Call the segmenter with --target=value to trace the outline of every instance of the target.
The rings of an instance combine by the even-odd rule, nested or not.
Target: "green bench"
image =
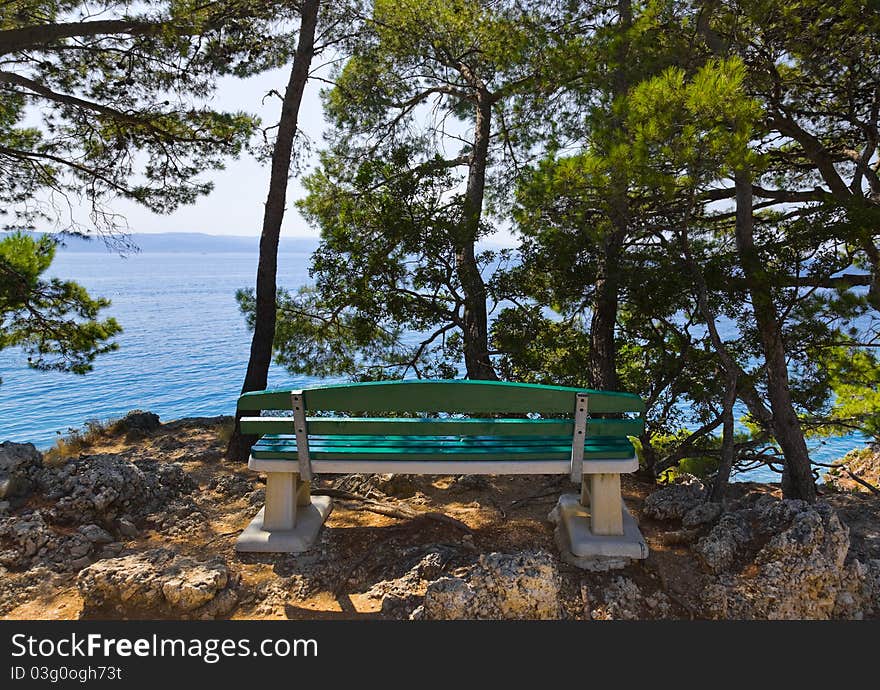
[[[642,433],[644,404],[638,395],[545,385],[462,380],[448,381],[419,380],[319,386],[303,390],[272,390],[243,394],[237,404],[243,433],[260,437],[252,449],[248,468],[267,474],[266,504],[236,542],[238,551],[299,552],[309,548],[333,505],[327,497],[310,496],[309,484],[314,474],[387,473],[444,475],[455,474],[565,474],[582,487],[580,494],[562,496],[556,512],[566,547],[576,556],[646,557],[647,551],[639,529],[621,501],[620,474],[637,470],[638,462],[629,437]]]

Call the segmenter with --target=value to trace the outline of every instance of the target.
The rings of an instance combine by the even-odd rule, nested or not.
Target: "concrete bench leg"
[[[594,535],[623,535],[623,508],[621,494],[619,474],[595,474],[589,475],[591,479],[590,497],[591,519],[591,530]]]
[[[580,502],[585,508],[589,508],[591,504],[590,487],[589,485],[590,483],[589,479],[590,475],[584,475],[581,484],[581,495]]]
[[[556,539],[564,560],[578,567],[591,570],[604,570],[626,566],[632,559],[646,558],[649,552],[635,520],[623,504],[620,489],[620,475],[612,473],[584,474],[580,494],[563,494],[548,519],[557,524]]]
[[[293,530],[296,523],[296,519],[298,500],[297,491],[298,475],[294,473],[267,473],[266,494],[263,521],[263,528],[270,531],[281,530]]]
[[[236,543],[236,550],[240,552],[266,552],[297,553],[305,551],[312,546],[323,523],[332,510],[332,500],[328,497],[311,497],[309,482],[300,482],[298,472],[268,472],[267,477],[265,505],[239,537]]]

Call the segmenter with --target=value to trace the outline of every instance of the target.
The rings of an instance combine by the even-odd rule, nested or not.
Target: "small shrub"
[[[662,472],[658,479],[662,483],[671,483],[679,476],[683,474],[689,474],[697,477],[701,479],[706,479],[712,476],[718,469],[719,461],[717,457],[705,456],[695,456],[682,459],[677,465]]]

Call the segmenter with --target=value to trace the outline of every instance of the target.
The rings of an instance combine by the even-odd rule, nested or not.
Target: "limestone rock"
[[[207,519],[204,513],[192,499],[182,497],[169,500],[161,510],[149,515],[145,521],[149,527],[161,531],[165,534],[175,536],[184,536],[201,529],[206,525]]]
[[[711,617],[741,619],[799,619],[860,618],[878,609],[876,577],[880,571],[856,561],[846,562],[849,545],[849,532],[830,505],[821,501],[812,505],[798,500],[780,500],[764,497],[753,505],[724,514],[709,534],[694,547],[698,555],[712,575],[701,596],[705,613]]]
[[[93,564],[81,571],[77,579],[77,586],[83,599],[85,616],[110,614],[129,618],[150,617],[177,617],[200,618],[208,611],[212,617],[227,615],[237,602],[237,598],[231,588],[231,578],[225,563],[222,559],[203,562],[179,555],[167,549],[153,549],[141,553],[103,560]],[[219,597],[220,605],[211,606]]]
[[[166,600],[172,607],[186,611],[191,611],[205,604],[216,596],[217,592],[225,587],[228,577],[225,567],[196,565],[179,575],[166,580],[162,583],[162,592]]]
[[[148,459],[129,460],[116,454],[82,456],[73,459],[60,468],[45,468],[40,476],[40,489],[47,498],[57,501],[51,512],[52,520],[61,524],[87,524],[92,523],[109,527],[121,516],[137,519],[165,508],[170,500],[193,491],[197,486],[177,463],[161,463]]]
[[[560,617],[559,576],[555,561],[551,555],[543,551],[529,551],[512,554],[492,553],[481,556],[479,562],[458,572],[455,577],[444,577],[428,585],[422,609],[414,613],[414,617],[437,620],[460,619],[554,619]]]
[[[117,556],[121,554],[125,547],[125,545],[121,542],[113,542],[108,544],[101,549],[100,556],[103,558],[109,558]]]
[[[108,544],[113,542],[114,538],[110,533],[99,526],[94,524],[82,525],[78,530],[89,542],[96,544]]]
[[[243,473],[227,474],[215,477],[210,480],[208,484],[208,489],[216,492],[229,499],[239,499],[249,495],[255,490],[255,478],[252,474],[248,475]]]
[[[723,511],[723,506],[719,503],[708,501],[699,504],[689,510],[682,518],[682,526],[686,528],[712,523],[720,516]]]
[[[852,450],[830,468],[823,477],[824,482],[828,485],[839,491],[870,493],[870,489],[854,480],[848,472],[876,487],[880,487],[880,444],[875,443],[863,448]]]
[[[27,496],[34,487],[37,476],[42,469],[42,456],[31,443],[21,444],[7,441],[0,444],[0,500],[9,500]]]
[[[57,572],[75,572],[88,565],[96,554],[112,556],[113,550],[105,551],[101,546],[114,542],[118,537],[133,538],[139,534],[138,525],[153,520],[168,521],[177,531],[204,524],[204,517],[189,495],[196,487],[195,482],[176,463],[162,463],[146,458],[132,461],[124,455],[109,454],[77,457],[60,466],[43,466],[41,455],[28,444],[6,444],[0,448],[0,465],[8,476],[23,478],[42,494],[49,507],[17,514],[14,500],[0,518],[0,566],[19,571],[42,566]]]
[[[24,560],[34,556],[40,549],[52,539],[53,535],[41,512],[37,511],[26,516],[6,518],[0,522],[0,539],[12,546],[16,555],[16,560],[12,562],[4,562],[5,566],[16,568],[21,566]]]
[[[722,516],[718,524],[711,530],[709,534],[698,542],[695,547],[696,554],[704,566],[710,571],[717,574],[731,567],[735,561],[744,551],[752,536],[749,524],[740,513],[729,513]]]
[[[130,519],[123,517],[118,520],[116,524],[117,530],[121,536],[131,538],[138,537],[139,531],[137,527]]]
[[[652,618],[662,618],[668,615],[671,610],[671,604],[669,598],[662,592],[656,592],[645,595],[634,580],[622,576],[618,576],[612,580],[610,584],[602,590],[598,598],[603,602],[590,612],[590,617],[596,620],[634,620]]]
[[[706,494],[706,488],[700,480],[690,475],[680,475],[673,484],[658,490],[647,497],[644,503],[642,511],[644,515],[659,520],[680,520],[691,510],[704,502]]]
[[[384,614],[394,618],[408,618],[412,613],[422,602],[424,592],[428,582],[436,579],[441,575],[445,563],[450,556],[443,547],[435,547],[401,577],[389,580],[383,580],[374,584],[364,595],[381,601],[381,609]]]
[[[88,564],[94,545],[86,536],[80,533],[68,534],[59,532],[51,526],[43,511],[34,511],[26,514],[0,518],[0,565],[13,570],[24,570],[41,566],[47,567],[57,572],[74,572]]]
[[[121,419],[114,424],[115,430],[125,433],[127,440],[136,440],[156,431],[161,425],[159,416],[151,412],[139,410],[132,410]]]
[[[865,607],[866,611],[876,614],[880,611],[880,559],[873,559],[868,561],[864,569],[862,580],[865,584],[864,599],[870,603]]]

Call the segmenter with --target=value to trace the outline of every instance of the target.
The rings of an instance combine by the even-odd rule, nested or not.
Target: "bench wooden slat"
[[[502,460],[509,459],[545,461],[566,461],[570,464],[570,451],[557,453],[543,452],[515,452],[494,454],[463,452],[419,452],[407,453],[379,452],[377,448],[366,454],[360,449],[350,449],[346,452],[337,451],[329,452],[312,452],[313,460],[347,460],[362,463],[359,472],[375,473],[377,471],[371,468],[371,463],[375,460],[407,462],[410,458],[429,462],[434,460],[477,461]],[[254,450],[252,456],[259,459],[272,459],[297,460],[296,454],[283,451],[262,451]],[[622,452],[604,453],[597,454],[600,459],[625,459],[633,457],[633,452],[627,453]],[[590,455],[585,453],[584,465],[590,462]],[[458,473],[467,473],[466,467]]]
[[[489,437],[427,436],[323,436],[309,434],[308,444],[310,448],[349,447],[359,447],[370,446],[398,448],[415,447],[486,448],[487,452],[497,448],[562,447],[571,449],[571,439],[563,436],[518,438],[514,437]],[[627,439],[618,437],[591,437],[584,445],[593,448],[606,448],[614,446],[632,447]],[[296,444],[296,438],[290,435],[267,435],[256,445],[287,446]]]
[[[424,437],[399,441],[384,439],[357,441],[337,438],[328,440],[309,438],[309,451],[314,459],[325,459],[361,457],[367,462],[373,459],[406,459],[415,456],[425,460],[436,459],[485,460],[495,457],[514,457],[518,459],[553,460],[570,458],[572,442],[561,440],[539,444],[523,444],[515,440],[504,442],[500,440],[482,441],[471,439],[462,441]],[[634,453],[632,445],[626,439],[588,439],[585,445],[585,462],[594,457],[611,459],[632,457]],[[297,458],[296,442],[294,438],[264,437],[253,448],[252,453],[255,458]]]
[[[361,447],[367,445],[399,448],[414,447],[432,447],[437,446],[452,447],[497,448],[520,447],[524,448],[535,447],[562,446],[570,447],[569,439],[560,436],[538,438],[532,437],[521,439],[509,437],[469,437],[463,441],[462,437],[406,436],[309,436],[309,448],[354,446]]]
[[[565,414],[573,412],[576,393],[585,389],[535,384],[466,380],[444,381],[416,381],[371,382],[314,387],[303,391],[306,409],[345,412],[380,412],[384,411],[407,412],[515,413],[550,413]],[[627,393],[586,390],[589,395],[591,413],[643,412],[644,404],[639,396]],[[246,393],[239,398],[238,411],[279,410],[291,410],[290,389]]]
[[[309,434],[322,435],[393,435],[409,436],[416,435],[495,436],[542,437],[561,436],[572,437],[574,420],[532,419],[449,419],[427,418],[344,418],[308,417]],[[587,436],[639,436],[644,428],[644,421],[640,419],[588,419]],[[257,435],[279,433],[293,433],[293,417],[242,417],[241,424],[243,433]]]

